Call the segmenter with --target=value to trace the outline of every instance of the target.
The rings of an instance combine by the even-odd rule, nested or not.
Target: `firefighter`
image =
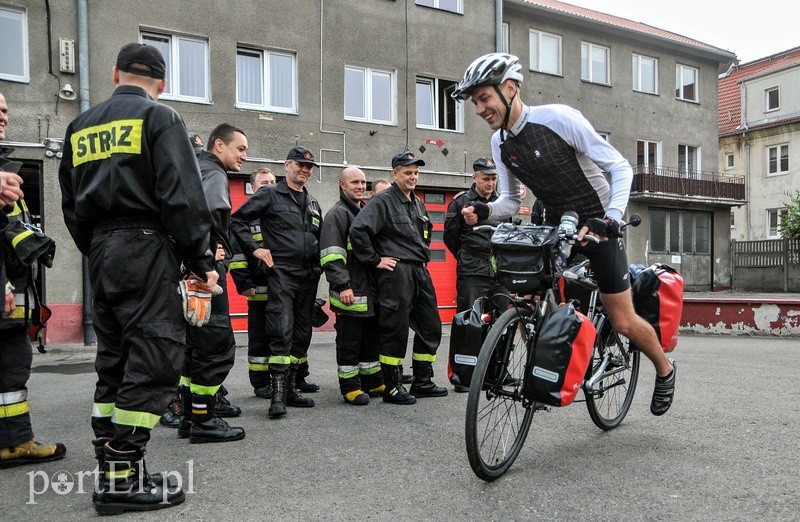
[[[198,160],[205,194],[212,217],[211,245],[216,247],[215,266],[223,292],[211,298],[211,319],[201,328],[189,327],[187,333],[187,350],[181,381],[183,417],[178,428],[178,438],[189,438],[192,443],[237,441],[245,437],[244,428],[229,426],[220,416],[239,416],[242,411],[219,396],[222,384],[234,363],[236,344],[230,320],[228,295],[226,285],[226,252],[233,251],[229,243],[231,205],[227,171],[239,172],[247,156],[248,141],[243,131],[228,124],[219,124],[211,133],[207,145],[207,150],[200,153]]]
[[[312,316],[318,283],[321,272],[319,265],[319,238],[322,221],[321,209],[317,201],[307,190],[305,186],[316,163],[312,151],[298,145],[290,151],[284,164],[286,177],[275,185],[261,188],[233,214],[231,228],[244,253],[259,259],[259,265],[266,273],[269,298],[266,305],[266,321],[270,352],[268,363],[273,388],[269,416],[275,418],[286,415],[286,406],[313,408],[314,401],[297,392],[295,385],[299,365],[306,357],[312,334]],[[263,238],[260,242],[253,239],[249,222],[260,219]]]
[[[391,184],[389,181],[383,178],[378,178],[372,182],[372,196],[374,196],[386,189],[390,188]]]
[[[62,444],[41,444],[35,441],[32,429],[26,385],[31,373],[32,350],[27,331],[35,305],[33,281],[36,277],[37,262],[27,264],[20,261],[18,253],[27,239],[32,241],[34,234],[23,225],[31,225],[31,217],[24,204],[21,177],[15,172],[5,171],[4,166],[13,149],[0,146],[0,292],[3,297],[0,315],[0,469],[26,464],[57,460],[64,457],[67,448]],[[0,140],[6,140],[5,131],[9,122],[7,101],[0,93]],[[6,235],[10,231],[13,239]]]
[[[231,244],[233,256],[229,268],[238,293],[247,298],[248,314],[248,375],[256,397],[271,399],[272,391],[270,380],[268,358],[269,358],[268,341],[266,330],[266,304],[268,299],[266,275],[260,270],[256,259],[244,253],[231,233]],[[250,174],[250,183],[254,192],[265,186],[277,184],[276,177],[269,168],[264,167]],[[259,219],[249,223],[250,233],[253,241],[262,241],[262,235]]]
[[[183,363],[187,329],[184,319],[199,325],[205,320],[218,277],[210,244],[211,218],[196,160],[182,120],[176,111],[156,101],[166,87],[164,58],[156,48],[132,42],[121,48],[112,74],[117,87],[110,98],[77,117],[67,128],[59,173],[64,221],[79,250],[88,257],[94,302],[94,325],[98,341],[95,367],[98,374],[92,417],[96,453],[102,469],[93,502],[99,514],[112,514],[130,510],[149,510],[174,506],[186,500],[183,492],[147,475],[143,457],[150,434],[175,390]],[[181,260],[192,274],[192,279],[181,282]]]
[[[417,397],[447,396],[447,390],[432,383],[433,365],[442,334],[434,287],[426,265],[430,259],[429,247],[431,240],[432,225],[423,203],[414,194],[419,175],[419,167],[426,164],[409,152],[397,154],[392,160],[392,174],[394,181],[390,188],[377,194],[354,219],[350,232],[350,238],[355,254],[361,263],[375,269],[380,340],[380,359],[385,387],[383,402],[399,404],[414,404]],[[405,357],[409,325],[415,333],[413,345],[412,366],[414,379],[410,394],[402,384],[402,365]]]
[[[351,224],[363,206],[366,187],[366,176],[359,168],[349,167],[342,171],[339,178],[340,199],[326,214],[320,240],[320,260],[330,287],[329,296],[330,306],[336,315],[336,349],[337,367],[340,389],[346,403],[354,405],[367,405],[371,396],[382,396],[384,389],[378,355],[378,345],[374,333],[377,329],[374,302],[374,283],[371,272],[352,253],[352,247],[348,237]]]

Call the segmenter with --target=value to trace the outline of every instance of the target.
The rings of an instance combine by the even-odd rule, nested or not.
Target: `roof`
[[[732,57],[736,56],[731,52],[679,34],[668,31],[639,22],[589,9],[554,0],[524,0],[524,3],[531,4],[588,20],[601,23],[659,38],[717,53],[723,53]]]
[[[720,77],[719,83],[718,124],[718,131],[720,135],[724,135],[736,132],[741,123],[741,82],[760,76],[800,64],[800,46],[773,55],[755,60],[747,63],[734,66],[724,75]]]

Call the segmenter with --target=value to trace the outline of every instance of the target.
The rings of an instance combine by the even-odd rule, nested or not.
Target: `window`
[[[672,209],[650,209],[650,248],[652,252],[661,253],[686,254],[710,254],[711,244],[711,214],[707,212],[687,211]]]
[[[430,7],[461,14],[463,11],[463,0],[414,0],[417,5]]]
[[[788,144],[784,144],[780,145],[767,147],[768,164],[767,175],[779,175],[788,173],[789,154],[788,149]]]
[[[345,119],[383,124],[395,124],[395,103],[396,95],[395,76],[394,72],[351,66],[345,66]]]
[[[726,154],[726,160],[725,167],[726,169],[730,169],[734,167],[735,165],[735,161],[734,154]]]
[[[463,132],[463,104],[453,99],[451,95],[457,86],[457,82],[430,78],[416,78],[416,103],[417,127],[456,131]]]
[[[769,239],[781,238],[781,226],[787,216],[787,209],[784,208],[780,209],[767,209],[767,235]]]
[[[237,107],[289,113],[297,113],[297,82],[296,59],[294,54],[274,51],[242,48],[237,48]]]
[[[698,69],[680,64],[676,64],[676,98],[687,101],[698,102]]]
[[[561,56],[562,42],[561,36],[547,33],[535,30],[530,30],[529,40],[530,42],[530,70],[549,74],[558,75],[562,75],[562,60]]]
[[[655,173],[657,168],[661,163],[661,144],[656,142],[652,142],[644,140],[637,140],[637,173]]]
[[[654,94],[658,94],[658,59],[637,54],[633,54],[632,62],[633,78],[633,90],[646,93]]]
[[[687,145],[678,145],[678,170],[686,177],[696,177],[700,170],[700,149],[701,148]]]
[[[610,137],[609,133],[601,131],[596,131],[599,136],[603,139],[608,142],[610,141]]]
[[[3,56],[0,60],[0,79],[12,81],[29,82],[28,44],[27,27],[27,18],[25,10],[6,7],[0,7],[0,48]]]
[[[508,22],[502,22],[502,35],[503,47],[500,52],[506,53],[510,53],[510,27]]]
[[[166,99],[193,102],[209,102],[209,65],[208,44],[207,40],[201,38],[141,32],[141,43],[154,46],[160,51],[165,60],[167,85],[162,97]]]
[[[735,228],[735,214],[734,210],[731,210],[730,215],[730,227],[731,229]]]
[[[595,83],[610,85],[610,49],[605,47],[590,43],[582,42],[581,47],[581,62],[582,80]]]
[[[765,112],[768,112],[778,110],[780,107],[780,95],[778,86],[765,90]]]

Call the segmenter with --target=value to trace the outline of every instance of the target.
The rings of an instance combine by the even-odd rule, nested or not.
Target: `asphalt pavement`
[[[147,449],[149,470],[178,472],[189,494],[184,505],[147,514],[125,514],[120,519],[155,520],[525,520],[534,519],[677,520],[796,520],[800,518],[800,453],[798,445],[800,343],[797,339],[707,336],[682,336],[674,356],[678,362],[676,402],[663,418],[648,413],[654,375],[651,364],[644,363],[631,412],[620,427],[607,433],[594,427],[583,403],[535,415],[525,447],[509,473],[494,483],[484,483],[472,473],[466,457],[464,439],[465,393],[420,400],[413,406],[387,405],[376,399],[364,408],[345,405],[338,392],[332,332],[315,333],[309,356],[313,380],[322,386],[313,409],[291,409],[285,419],[267,419],[268,401],[255,397],[247,381],[246,349],[238,350],[236,364],[226,384],[232,401],[243,409],[242,417],[230,421],[246,428],[248,437],[238,443],[193,445],[176,438],[176,431],[157,426]],[[29,385],[34,430],[39,440],[65,442],[69,451],[62,461],[0,471],[1,520],[70,520],[94,517],[90,496],[93,477],[80,474],[94,469],[89,418],[95,379],[90,348],[62,348],[34,356],[35,369]],[[446,383],[444,354],[436,363],[436,382]]]

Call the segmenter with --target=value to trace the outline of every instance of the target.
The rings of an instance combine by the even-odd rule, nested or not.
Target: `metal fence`
[[[687,171],[683,169],[658,166],[636,165],[634,169],[632,192],[637,193],[650,192],[671,194],[683,196],[697,196],[740,201],[745,201],[745,185],[743,176],[729,176],[717,172],[697,171]]]

